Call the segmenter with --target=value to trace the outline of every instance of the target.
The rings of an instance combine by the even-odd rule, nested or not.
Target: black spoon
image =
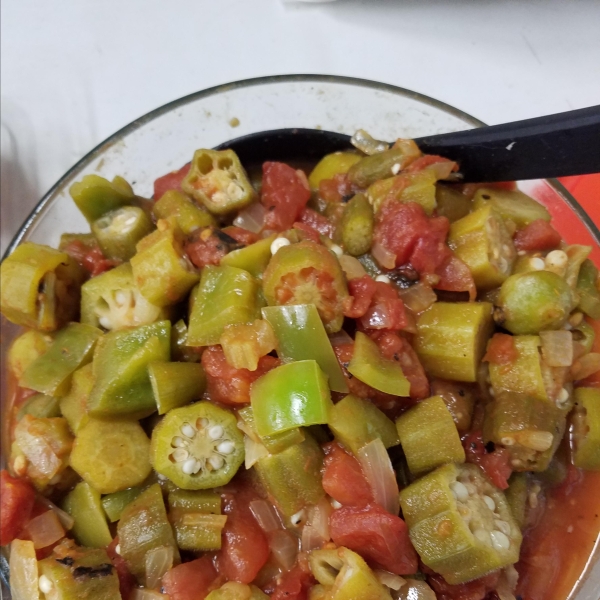
[[[422,137],[415,140],[422,151],[428,154],[438,154],[458,162],[464,182],[487,182],[547,178],[600,172],[600,105],[592,107],[527,120],[451,133]],[[223,143],[217,149],[234,149],[244,165],[256,166],[267,160],[318,160],[325,154],[350,148],[350,136],[328,131],[308,129],[279,129],[246,135]]]

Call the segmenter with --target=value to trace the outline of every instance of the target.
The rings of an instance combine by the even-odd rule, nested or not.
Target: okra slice
[[[312,550],[309,556],[309,564],[312,574],[324,588],[324,598],[332,600],[391,600],[390,590],[380,582],[366,563],[359,555],[342,546],[335,549]]]
[[[94,384],[88,402],[88,412],[95,417],[120,417],[138,419],[151,414],[157,409],[147,366],[154,361],[169,361],[171,326],[170,321],[162,321],[153,324],[134,328],[111,332],[102,337],[95,350],[93,364]]]
[[[466,216],[471,212],[473,204],[472,199],[458,190],[451,186],[438,182],[436,186],[436,193],[437,215],[444,216],[449,219],[451,224]]]
[[[582,264],[578,275],[576,291],[579,297],[579,302],[578,306],[585,314],[594,319],[600,319],[600,294],[598,290],[598,270],[590,259],[586,259]]]
[[[51,396],[60,397],[66,395],[69,390],[73,373],[78,369],[91,361],[94,348],[102,332],[95,327],[81,323],[71,323],[58,332],[48,351],[30,364],[19,381],[19,385]]]
[[[343,323],[344,301],[349,296],[343,271],[335,255],[324,246],[308,240],[281,247],[271,259],[263,277],[263,290],[268,306],[283,305],[314,304],[316,307],[328,333],[335,333],[341,329]]]
[[[206,376],[203,368],[199,363],[179,362],[153,362],[147,367],[159,415],[165,414],[170,410],[190,403],[191,401],[200,399],[206,388]]]
[[[541,204],[522,192],[487,188],[480,188],[475,194],[473,201],[476,210],[490,203],[503,219],[511,220],[519,229],[538,219],[542,219],[546,221],[551,221],[551,216],[547,209]]]
[[[324,180],[333,179],[335,175],[339,175],[347,173],[350,168],[362,158],[359,154],[351,152],[336,152],[323,157],[312,170],[308,178],[310,188],[314,191],[318,190],[320,182]]]
[[[54,397],[43,394],[35,394],[27,399],[19,409],[16,416],[17,421],[22,419],[27,414],[37,418],[47,418],[60,417],[62,416],[59,404],[59,399]]]
[[[276,233],[270,236],[247,246],[228,253],[221,259],[220,264],[245,270],[255,277],[261,277],[265,270],[272,256],[271,249],[271,245],[276,237]]]
[[[240,210],[251,203],[255,197],[255,193],[248,179],[247,175],[236,154],[233,150],[216,151],[208,149],[200,149],[195,151],[189,172],[183,180],[182,185],[183,190],[194,198],[198,203],[202,203],[211,213],[219,215],[226,214]]]
[[[396,422],[399,439],[405,454],[411,474],[419,474],[431,470],[446,463],[463,463],[465,459],[465,454],[454,420],[442,398],[437,395],[421,402],[399,417]]]
[[[364,157],[359,161],[352,165],[348,171],[348,178],[352,183],[361,188],[366,188],[375,182],[379,180],[391,177],[396,169],[401,170],[421,154],[416,145],[405,144],[400,147],[392,148],[373,155]]]
[[[144,297],[152,304],[162,307],[173,305],[184,299],[192,288],[199,280],[199,274],[190,261],[183,249],[183,241],[178,233],[164,221],[159,221],[157,230],[153,232],[138,242],[137,247],[137,252],[130,260],[134,281],[136,286]]]
[[[191,405],[171,410],[153,430],[150,453],[152,465],[157,472],[165,476],[180,488],[189,490],[213,488],[228,483],[235,474],[244,460],[244,449],[243,436],[237,425],[237,420],[233,414],[206,401],[202,401]]]
[[[38,563],[40,582],[44,581],[44,596],[46,600],[80,600],[84,599],[105,600],[120,600],[119,581],[116,570],[113,566],[105,549],[98,549],[79,547],[71,540],[65,539],[53,549],[52,554]]]
[[[243,584],[237,582],[229,581],[217,589],[212,591],[206,598],[206,600],[268,600],[269,597],[256,586]]]
[[[135,206],[124,206],[103,215],[91,224],[92,231],[104,255],[110,259],[124,261],[130,260],[136,252],[136,245],[142,238],[151,233],[154,228],[152,221],[148,215],[142,208]]]
[[[180,561],[180,556],[171,525],[168,519],[160,485],[156,483],[149,487],[124,509],[117,527],[121,555],[125,560],[129,569],[143,585],[145,581],[145,568],[146,554],[150,551],[161,546],[173,548],[174,562],[176,566]]]
[[[74,183],[69,189],[69,193],[82,214],[90,224],[109,212],[134,202],[134,195],[130,185],[121,177],[115,177],[112,182],[98,175],[91,174],[83,177],[81,181]]]
[[[420,315],[417,322],[417,333],[414,343],[414,347],[423,366],[429,375],[456,381],[473,382],[477,381],[477,372],[493,327],[492,312],[492,305],[486,302],[468,303],[437,302]]]
[[[61,507],[75,520],[71,531],[78,543],[86,547],[103,548],[111,544],[112,538],[101,502],[100,493],[85,482],[81,482],[66,496]]]
[[[323,462],[323,453],[320,446],[309,433],[305,431],[305,440],[299,444],[291,446],[280,453],[266,456],[258,460],[254,467],[258,476],[268,495],[286,517],[291,517],[310,504],[317,504],[325,495],[322,485],[321,470]]]
[[[185,194],[176,190],[169,190],[163,194],[159,200],[154,205],[152,210],[156,220],[161,219],[174,222],[175,224],[186,236],[201,228],[217,225],[216,221],[212,215],[206,210],[196,204]]]
[[[450,246],[456,254],[469,268],[476,284],[478,289],[490,289],[501,285],[510,274],[516,257],[516,253],[511,236],[502,219],[495,211],[491,205],[487,205],[469,214],[451,225],[448,240]]]
[[[188,347],[187,344],[188,329],[185,320],[181,319],[172,326],[171,345],[171,356],[172,360],[182,362],[200,362],[201,358],[201,348],[192,347]]]
[[[559,329],[565,324],[578,300],[577,296],[562,277],[552,272],[543,270],[531,272],[521,273],[510,276],[502,285],[495,304],[494,318],[497,324],[517,335],[527,335],[536,334],[543,330]]]
[[[566,425],[566,414],[552,403],[525,394],[502,392],[486,405],[483,432],[484,441],[502,445],[509,451],[511,467],[516,471],[544,471],[548,466],[562,438]]]
[[[333,406],[329,421],[329,426],[338,442],[347,448],[356,456],[361,448],[375,439],[381,439],[386,449],[398,445],[400,441],[394,422],[368,400],[363,399],[353,395],[348,395]]]
[[[79,429],[76,436],[70,458],[71,467],[93,488],[103,494],[108,494],[139,485],[147,478],[151,471],[149,456],[150,441],[139,423],[135,421],[106,421],[90,418],[88,422]]]
[[[60,398],[60,411],[67,421],[72,432],[76,434],[81,426],[85,424],[89,419],[87,408],[88,400],[94,383],[93,366],[91,362],[73,373],[70,390],[68,394]]]
[[[49,247],[29,242],[25,242],[17,247],[0,265],[0,310],[5,317],[13,323],[45,332],[51,332],[76,319],[79,311],[79,302],[80,288],[85,276],[82,268],[67,254]]]
[[[447,464],[424,476],[400,492],[400,500],[404,518],[409,528],[410,538],[423,563],[441,575],[449,584],[460,584],[515,563],[518,559],[522,536],[520,530],[511,513],[503,493],[494,486],[477,466],[470,464],[457,465]]]
[[[575,408],[572,418],[572,430],[573,460],[575,465],[580,468],[590,470],[600,470],[600,388],[577,388],[574,393],[575,399]]]
[[[381,355],[377,346],[369,337],[361,332],[356,332],[354,348],[352,358],[347,368],[351,374],[364,383],[380,391],[399,396],[410,396],[410,384],[403,372],[399,362],[385,358]]]
[[[102,507],[109,521],[113,523],[120,520],[122,513],[126,506],[130,504],[134,500],[142,493],[144,487],[138,486],[137,486],[109,494],[103,496],[101,500]]]
[[[249,323],[260,317],[259,285],[256,279],[247,271],[231,266],[209,266],[204,267],[199,286],[192,292],[187,344],[191,346],[204,346],[218,344],[226,325]]]
[[[168,504],[170,510],[179,510],[191,512],[199,512],[207,514],[218,515],[222,514],[222,502],[221,497],[216,491],[194,490],[186,490],[176,489],[168,493]]]
[[[526,519],[527,503],[529,491],[529,478],[526,472],[515,472],[510,477],[508,482],[509,486],[504,493],[511,512],[518,526],[523,529],[525,525]]]
[[[52,336],[33,330],[27,330],[16,338],[12,343],[9,349],[7,358],[8,368],[17,380],[21,378],[28,366],[47,351],[51,345],[53,340]]]
[[[342,217],[341,224],[341,235],[343,246],[347,253],[353,256],[359,256],[369,251],[371,246],[374,227],[374,210],[364,194],[356,194],[347,204]]]

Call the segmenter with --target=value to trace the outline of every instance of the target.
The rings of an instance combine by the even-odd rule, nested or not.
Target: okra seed
[[[212,440],[216,440],[220,439],[223,435],[224,431],[222,426],[218,425],[215,425],[208,430],[208,437]]]
[[[563,404],[567,402],[569,398],[569,393],[567,389],[563,387],[560,391],[557,397],[557,403]]]
[[[335,244],[331,244],[333,245],[330,248],[330,249],[336,256],[341,257],[344,253],[342,249],[339,245]]]
[[[579,312],[576,312],[570,317],[568,322],[571,326],[576,327],[582,322],[583,318],[583,313]]]
[[[495,502],[491,497],[487,495],[483,495],[483,499],[488,508],[492,511],[494,511],[496,507]]]
[[[502,273],[506,273],[509,269],[509,265],[508,261],[504,258],[500,258],[498,261],[498,268]]]
[[[392,173],[395,177],[400,172],[401,168],[401,164],[400,163],[396,163],[392,165],[391,170]]]
[[[522,250],[521,250],[517,252],[518,256],[524,256],[526,255],[526,251]]]
[[[120,544],[117,544],[115,547],[115,553],[120,555],[121,549]]]
[[[204,418],[201,418],[197,420],[196,425],[198,429],[202,429],[206,427],[209,423],[208,419]]]
[[[115,302],[119,305],[124,306],[127,302],[129,298],[129,300],[131,299],[131,295],[128,296],[123,290],[118,290],[115,294]]]
[[[177,448],[172,454],[173,457],[176,462],[181,462],[186,461],[189,457],[189,452],[183,448]]]
[[[221,456],[215,455],[214,455],[210,457],[208,461],[211,466],[216,470],[220,469],[223,465],[224,464],[224,460]]]
[[[172,446],[178,448],[183,447],[186,443],[186,441],[182,438],[183,437],[178,436],[174,437],[172,442]]]
[[[332,508],[337,509],[342,508],[342,504],[341,503],[334,499],[332,499],[330,503],[332,507]]]
[[[104,316],[99,318],[99,324],[105,329],[110,329],[112,325],[111,321],[110,320],[107,316]]]
[[[196,460],[193,471],[193,474],[196,474],[201,470],[202,466],[202,462],[198,460]]]
[[[384,275],[378,275],[375,279],[376,282],[388,283],[389,284],[391,280],[390,279],[388,276]]]
[[[564,251],[560,250],[554,250],[549,253],[546,257],[545,261],[547,266],[552,266],[561,268],[566,266],[568,262],[568,256]]]
[[[196,460],[192,458],[187,460],[183,463],[182,470],[184,473],[188,475],[192,474],[196,463]]]
[[[279,237],[274,240],[271,245],[270,250],[272,255],[276,254],[276,253],[279,249],[283,247],[291,244],[291,243],[287,238],[283,237]]]
[[[530,260],[530,266],[535,270],[542,270],[546,267],[544,260],[540,258],[535,257]]]
[[[491,536],[492,546],[497,550],[508,550],[510,546],[510,540],[505,534],[500,531],[492,531],[490,535]]]
[[[233,442],[232,442],[228,440],[225,441],[220,443],[217,447],[217,451],[220,453],[225,454],[232,454],[235,448]]]
[[[503,244],[502,249],[504,254],[507,255],[511,255],[512,253],[511,247],[507,244]]]
[[[475,486],[471,483],[466,483],[465,486],[467,490],[469,495],[473,495],[477,494],[477,490]]]
[[[514,445],[515,441],[514,438],[507,436],[504,437],[500,439],[501,443],[505,446],[510,446]]]
[[[510,526],[506,521],[500,520],[495,520],[494,523],[496,528],[500,531],[506,535],[510,535],[511,531],[511,527]]]
[[[544,452],[552,446],[553,441],[553,437],[552,433],[545,431],[528,431],[526,432],[522,432],[519,436],[519,441],[521,445],[532,450],[540,452]]]
[[[167,477],[160,473],[157,476],[159,481],[166,481],[167,479]]]
[[[301,510],[290,517],[290,520],[293,525],[298,525],[300,522],[304,520],[305,514],[304,510]]]
[[[41,575],[38,583],[40,591],[45,594],[49,594],[52,590],[54,586],[53,587],[53,582],[45,575]]]
[[[188,423],[184,423],[181,428],[181,431],[183,435],[189,438],[193,438],[196,432],[196,431],[192,425]]]
[[[491,545],[491,541],[490,534],[484,529],[477,529],[474,533],[475,538],[479,540],[481,542],[487,545]]]
[[[456,499],[463,502],[468,499],[469,493],[467,488],[462,482],[456,481],[452,483],[451,482],[450,487],[452,492]]]

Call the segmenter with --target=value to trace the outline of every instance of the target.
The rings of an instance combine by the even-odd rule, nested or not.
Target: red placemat
[[[591,218],[596,225],[600,228],[600,173],[594,174],[559,178],[559,180],[571,193]]]

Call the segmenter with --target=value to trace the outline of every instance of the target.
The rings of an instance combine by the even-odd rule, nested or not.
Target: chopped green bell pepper
[[[416,144],[413,146],[405,145],[402,147],[394,148],[368,156],[364,157],[359,161],[352,165],[348,172],[348,178],[352,183],[361,188],[367,188],[376,181],[390,177],[396,168],[401,170],[421,154]]]
[[[340,225],[341,229],[341,237],[343,246],[347,253],[353,256],[358,256],[370,251],[374,228],[374,214],[372,206],[363,194],[356,194],[346,205]]]
[[[250,390],[250,398],[258,436],[267,436],[284,432],[299,427],[328,423],[331,410],[333,406],[326,377],[314,359],[285,364],[269,371],[253,383]]]
[[[318,162],[309,175],[308,179],[311,190],[315,191],[318,190],[320,182],[324,180],[332,179],[336,175],[346,174],[352,166],[361,160],[360,154],[349,152],[336,152],[325,156]]]
[[[87,406],[90,394],[94,385],[93,366],[91,362],[73,373],[70,390],[68,394],[60,399],[60,410],[62,414],[66,419],[72,432],[76,434],[81,426],[85,424],[89,419],[87,412]]]
[[[546,221],[551,221],[551,216],[547,209],[541,204],[522,192],[487,188],[480,188],[475,194],[473,201],[475,210],[479,209],[487,204],[491,204],[504,220],[511,220],[519,229],[538,219],[542,219]]]
[[[414,347],[424,368],[428,374],[437,377],[458,381],[473,382],[477,381],[477,372],[493,327],[491,304],[486,302],[468,303],[437,302],[420,315],[417,322],[417,333],[414,343]]]
[[[589,470],[600,470],[600,390],[596,388],[577,388],[574,393],[576,405],[573,417],[573,460],[576,467]]]
[[[205,600],[268,600],[269,597],[257,587],[253,585],[247,585],[232,581],[229,581],[216,590],[211,591]]]
[[[463,463],[465,459],[465,454],[454,420],[442,398],[437,395],[421,402],[406,412],[397,419],[396,424],[398,433],[411,473],[418,474],[431,470],[446,463]]]
[[[133,191],[127,182],[122,177],[115,177],[112,182],[98,175],[92,174],[83,177],[81,181],[75,183],[69,188],[69,192],[75,203],[86,219],[90,224],[107,213],[123,206],[133,204],[134,196]]]
[[[27,399],[19,409],[16,418],[18,422],[21,419],[27,414],[37,418],[50,418],[62,416],[59,404],[59,399],[54,397],[43,394],[35,394]]]
[[[192,401],[200,399],[206,388],[206,376],[203,368],[199,363],[180,362],[153,362],[147,367],[159,415],[165,414],[171,409],[188,404]]]
[[[113,523],[120,520],[124,509],[143,492],[143,487],[139,486],[134,487],[109,494],[102,497],[101,502],[103,510],[111,523]]]
[[[269,322],[273,329],[278,341],[277,351],[279,357],[286,361],[315,360],[329,379],[329,387],[336,392],[347,393],[348,389],[346,381],[316,307],[312,303],[302,305],[272,306],[261,309],[263,318]]]
[[[576,290],[579,297],[579,302],[578,306],[585,314],[594,319],[600,319],[600,295],[597,284],[598,280],[598,270],[591,260],[587,259],[582,263],[577,280],[577,286]]]
[[[399,396],[410,396],[410,384],[398,362],[394,360],[387,359],[381,355],[377,346],[369,337],[361,332],[356,332],[353,356],[347,368],[351,374],[364,383],[380,391]]]
[[[508,482],[509,486],[504,493],[512,515],[520,528],[524,528],[526,520],[529,480],[528,474],[524,472],[515,472],[510,477]]]
[[[188,196],[176,190],[169,190],[163,194],[159,200],[153,205],[153,213],[156,219],[163,219],[174,223],[186,236],[201,228],[217,225],[216,220],[208,211],[194,203]]]
[[[50,335],[44,334],[35,330],[27,330],[16,338],[12,343],[9,349],[7,358],[8,368],[18,381],[29,365],[46,352],[52,344],[53,339]]]
[[[244,270],[229,266],[209,266],[203,269],[200,284],[192,293],[187,345],[193,346],[217,345],[226,326],[231,324],[248,323],[260,317],[259,294],[259,286],[257,280]]]
[[[265,270],[271,258],[271,245],[276,237],[276,234],[267,237],[245,247],[234,250],[225,255],[220,261],[220,265],[224,265],[234,267],[245,270],[255,277],[261,277]]]

